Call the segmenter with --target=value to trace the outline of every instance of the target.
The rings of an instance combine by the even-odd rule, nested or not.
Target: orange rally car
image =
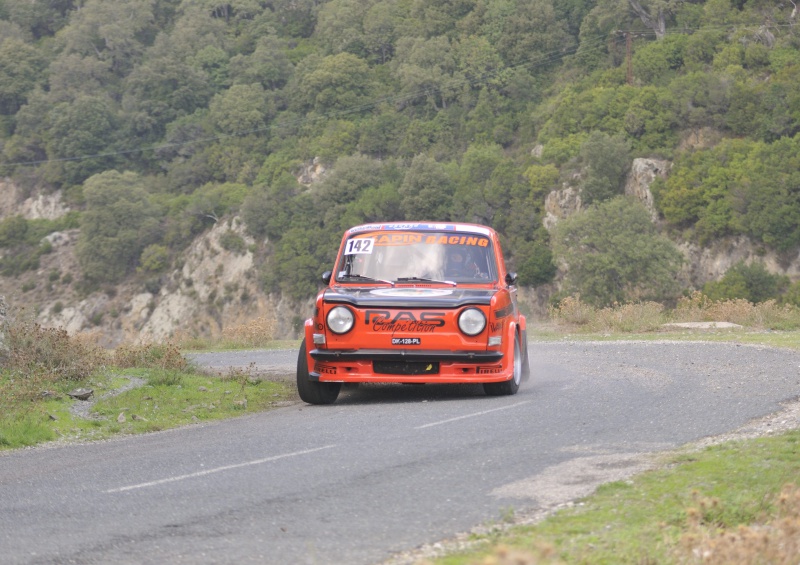
[[[525,317],[517,310],[516,273],[507,273],[498,236],[493,229],[479,225],[459,223],[386,223],[355,226],[344,234],[333,272],[322,274],[326,287],[317,295],[313,317],[306,321],[297,366],[297,385],[301,399],[310,404],[329,404],[335,402],[343,383],[481,383],[488,395],[513,395],[529,374]]]

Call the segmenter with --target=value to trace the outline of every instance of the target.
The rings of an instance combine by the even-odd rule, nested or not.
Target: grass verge
[[[173,342],[123,346],[112,352],[101,349],[84,336],[70,336],[64,330],[45,328],[25,318],[6,320],[3,334],[2,369],[0,373],[0,450],[30,446],[58,439],[79,440],[108,438],[114,435],[151,432],[204,421],[233,417],[270,408],[296,398],[296,391],[290,383],[263,379],[249,371],[233,370],[226,374],[214,376],[200,373],[191,366]],[[69,395],[77,389],[91,389],[93,393],[88,400],[77,400]]]
[[[474,538],[475,551],[450,555],[436,560],[438,565],[573,563],[582,564],[797,563],[800,558],[800,490],[797,482],[800,475],[800,431],[796,430],[774,437],[730,442],[666,457],[657,470],[646,472],[629,480],[602,485],[593,495],[535,525],[514,527]]]
[[[471,551],[453,553],[433,561],[439,565],[525,565],[558,563],[581,564],[800,564],[800,429],[772,437],[734,441],[697,450],[664,456],[657,470],[646,472],[630,480],[604,484],[592,495],[534,525],[493,528],[490,533],[472,537]],[[800,349],[800,309],[773,303],[753,304],[741,300],[711,301],[697,293],[681,301],[676,309],[668,312],[658,303],[616,305],[610,308],[595,308],[572,296],[550,309],[547,324],[531,324],[528,337],[534,341],[563,340],[654,340],[723,341]],[[733,329],[665,329],[665,324],[677,322],[732,322],[742,327]]]

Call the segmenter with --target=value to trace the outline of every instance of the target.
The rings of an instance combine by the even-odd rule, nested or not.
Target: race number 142
[[[362,238],[360,239],[351,239],[347,241],[345,248],[345,255],[362,254],[371,254],[374,246],[374,238]]]

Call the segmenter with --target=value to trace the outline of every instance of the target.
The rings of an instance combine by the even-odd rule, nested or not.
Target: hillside
[[[541,314],[549,301],[574,292],[596,305],[628,300],[674,301],[681,293],[698,288],[716,296],[800,302],[800,42],[794,5],[750,0],[599,0],[369,0],[232,0],[98,0],[49,2],[0,0],[0,176],[0,290],[12,305],[29,307],[44,323],[102,331],[108,343],[174,334],[212,334],[254,316],[276,317],[281,335],[291,335],[307,312],[321,272],[329,267],[342,230],[355,223],[385,220],[461,220],[493,225],[503,236],[510,263],[519,273],[527,310]]]

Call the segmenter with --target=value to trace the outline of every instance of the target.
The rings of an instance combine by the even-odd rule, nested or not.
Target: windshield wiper
[[[394,287],[395,283],[391,281],[383,279],[378,279],[359,274],[348,274],[344,275],[340,275],[337,280],[349,279],[353,279],[361,281],[378,282],[388,284]]]
[[[453,286],[457,286],[456,282],[448,280],[440,280],[421,277],[412,276],[410,277],[401,277],[396,279],[396,282],[421,282],[430,283],[449,284]]]

